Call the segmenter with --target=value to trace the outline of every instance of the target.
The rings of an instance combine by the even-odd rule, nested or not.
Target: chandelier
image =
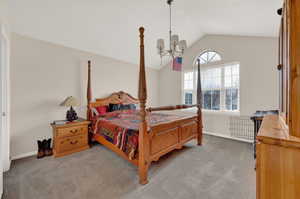
[[[173,36],[172,33],[172,22],[171,18],[172,16],[171,7],[173,0],[167,0],[167,4],[169,5],[170,22],[169,31],[169,49],[167,50],[166,51],[165,46],[164,39],[158,39],[157,41],[157,45],[158,53],[162,60],[162,57],[167,56],[171,56],[172,58],[173,59],[177,57],[182,57],[186,48],[187,48],[187,44],[186,40],[183,40],[179,41],[179,36],[175,34]]]

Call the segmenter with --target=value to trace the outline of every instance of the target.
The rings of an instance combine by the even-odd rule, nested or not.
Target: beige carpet
[[[255,172],[253,168],[254,164],[252,149],[250,144],[209,136],[205,136],[203,146],[199,147],[193,142],[187,144],[185,148],[173,152],[162,158],[151,166],[149,174],[149,184],[142,186],[138,184],[137,169],[133,166],[112,152],[101,146],[97,145],[86,151],[60,158],[55,158],[51,157],[38,160],[34,157],[26,158],[21,160],[13,161],[11,170],[4,175],[4,199],[255,199]]]

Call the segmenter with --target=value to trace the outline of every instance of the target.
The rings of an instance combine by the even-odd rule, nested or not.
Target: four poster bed
[[[201,102],[200,69],[198,65],[198,77],[197,104],[193,105],[183,105],[149,108],[146,109],[147,91],[146,86],[146,79],[144,57],[144,27],[139,28],[140,36],[140,66],[139,77],[138,100],[127,93],[121,91],[113,94],[106,98],[98,99],[91,101],[91,61],[88,62],[88,75],[87,98],[88,103],[87,112],[87,117],[92,123],[90,131],[92,132],[93,139],[115,152],[122,157],[138,167],[139,179],[140,184],[148,184],[147,176],[148,168],[152,161],[156,161],[162,156],[175,149],[181,149],[185,143],[196,138],[198,146],[202,144],[202,121]],[[187,109],[185,108],[198,107],[197,114],[175,114],[170,110]],[[112,109],[114,106],[125,107],[123,110],[117,109]],[[99,114],[104,107],[110,111]],[[140,109],[136,111],[135,107],[139,105]]]

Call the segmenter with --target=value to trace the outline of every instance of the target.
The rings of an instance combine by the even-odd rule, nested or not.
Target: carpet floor
[[[10,170],[4,174],[4,199],[255,199],[255,176],[253,154],[251,145],[246,143],[210,136],[204,136],[203,146],[199,147],[193,141],[189,143],[181,150],[177,150],[166,155],[157,162],[153,163],[149,171],[149,183],[144,186],[139,185],[138,180],[137,169],[132,165],[101,145],[97,145],[88,150],[60,158],[49,157],[38,160],[34,157],[31,157],[13,161]]]

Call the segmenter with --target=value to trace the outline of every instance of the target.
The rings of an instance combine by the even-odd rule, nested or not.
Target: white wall
[[[0,82],[1,90],[1,94],[3,94],[2,89],[2,80],[3,72],[9,72],[9,39],[10,35],[9,30],[9,26],[7,14],[8,14],[7,7],[8,9],[8,1],[6,0],[0,0],[0,36],[2,37],[0,43],[0,49],[1,47],[0,54],[0,70],[1,70],[0,74],[1,80],[0,78],[1,84]],[[5,132],[4,130],[2,122],[2,118],[1,117],[0,128],[0,182],[0,198],[1,198],[3,191],[3,176],[2,172],[8,170],[10,166],[9,149],[9,120],[7,117],[7,121],[5,124],[6,128]],[[1,96],[0,105],[1,106],[0,110],[0,114],[2,114],[3,110],[2,109],[2,104],[4,97],[5,96]],[[5,64],[5,71],[1,69]],[[7,83],[6,88],[8,88],[9,84],[9,82],[5,82]],[[9,110],[9,103],[7,103],[7,107]],[[6,100],[9,100],[9,96],[7,96]],[[9,117],[9,113],[7,113],[8,118]],[[5,41],[5,46],[4,44]]]
[[[1,99],[1,121],[3,122],[1,125],[2,143],[3,161],[4,171],[5,171],[9,170],[10,166],[10,149],[9,151],[10,145],[10,81],[9,77],[10,69],[10,35],[8,25],[2,25],[0,23],[1,45],[2,50],[1,59],[1,84],[2,82],[1,89],[2,89],[1,94],[2,94]],[[5,114],[3,117],[3,113]]]
[[[257,37],[231,36],[212,35],[206,35],[188,49],[185,53],[183,66],[184,70],[192,68],[195,58],[202,52],[207,49],[217,50],[222,56],[223,61],[220,63],[240,62],[240,115],[250,115],[257,110],[277,109],[278,105],[278,75],[276,67],[277,65],[277,38]],[[159,101],[161,105],[182,103],[182,95],[181,91],[182,85],[182,77],[181,73],[171,71],[169,64],[160,70],[160,82]],[[212,132],[215,133],[221,133],[229,135],[229,130],[225,127],[229,117],[230,116],[215,114],[207,116],[208,113],[204,113],[204,120],[207,120],[204,124],[208,131],[223,131],[221,132]]]
[[[137,97],[138,83],[138,66],[109,58],[76,50],[32,39],[16,34],[12,34],[11,76],[12,84],[11,96],[12,116],[11,143],[11,152],[13,157],[19,157],[30,153],[37,150],[36,140],[52,136],[52,130],[50,126],[51,121],[65,118],[67,108],[58,106],[66,97],[71,95],[81,100],[81,107],[76,109],[81,116],[85,117],[86,97],[87,61],[90,58],[92,62],[92,75],[93,97],[105,97],[111,93],[122,90],[131,94]],[[147,68],[148,101],[147,105],[154,106],[158,104],[158,71],[153,69]]]

